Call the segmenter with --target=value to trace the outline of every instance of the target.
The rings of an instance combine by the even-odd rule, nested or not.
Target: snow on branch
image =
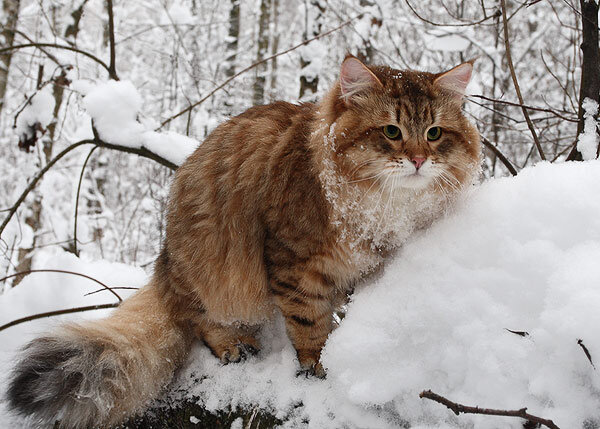
[[[586,97],[582,103],[584,122],[584,127],[583,132],[579,135],[577,143],[577,150],[582,154],[583,160],[589,160],[596,159],[599,140],[597,132],[597,125],[596,118],[598,114],[598,102]]]

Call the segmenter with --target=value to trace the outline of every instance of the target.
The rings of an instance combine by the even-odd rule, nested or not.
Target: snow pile
[[[144,148],[168,160],[176,165],[180,165],[199,145],[198,141],[174,132],[158,133],[148,128],[153,124],[147,123],[143,124],[138,120],[144,100],[131,82],[111,80],[92,85],[86,82],[76,82],[74,86],[85,94],[83,104],[87,112],[91,117],[100,138],[108,143],[136,148]]]
[[[209,410],[241,405],[270,407],[292,427],[307,419],[311,428],[367,427],[397,427],[407,420],[413,427],[523,428],[521,419],[453,414],[442,405],[417,397],[426,388],[464,404],[515,409],[527,406],[530,413],[553,419],[562,429],[581,428],[585,422],[600,418],[600,377],[577,342],[580,338],[594,359],[600,360],[600,202],[600,162],[544,164],[522,171],[518,177],[493,180],[477,188],[459,209],[410,242],[378,281],[356,292],[340,327],[330,337],[323,356],[329,374],[325,381],[295,378],[294,352],[279,321],[263,332],[263,353],[244,364],[221,367],[202,346],[181,379]],[[524,338],[506,329],[529,332]]]
[[[581,133],[578,139],[577,146],[578,151],[581,153],[584,160],[591,160],[597,158],[598,139],[596,118],[594,117],[598,115],[598,103],[590,98],[585,98],[582,104],[582,107],[584,111],[584,128],[583,133]]]
[[[470,415],[457,416],[439,404],[417,397],[422,390],[430,389],[457,402],[494,408],[518,409],[527,406],[530,413],[552,419],[562,429],[598,427],[600,416],[600,377],[577,341],[585,345],[596,366],[600,360],[600,203],[600,161],[554,165],[545,163],[523,170],[517,177],[492,180],[476,188],[460,207],[426,231],[412,238],[379,279],[357,291],[339,328],[330,337],[322,357],[329,372],[326,381],[296,377],[295,353],[287,337],[280,317],[261,331],[262,352],[244,363],[222,366],[201,343],[196,345],[174,388],[183,387],[209,410],[224,410],[234,407],[263,407],[284,420],[283,427],[337,428],[342,427],[394,428],[398,427],[425,428],[443,427],[522,428],[521,419]],[[81,294],[97,287],[85,280],[61,275],[39,274],[30,276],[16,288],[0,296],[1,322],[43,310],[83,304]],[[76,262],[75,257],[60,255],[48,260],[53,266],[89,273],[111,285],[143,285],[144,274],[116,264]],[[1,357],[10,356],[18,346],[31,338],[41,325],[31,323],[0,332]],[[528,332],[528,336],[518,336],[508,330]],[[102,291],[102,299],[111,301],[115,298]],[[0,422],[10,421],[6,414],[0,416]]]
[[[53,117],[55,102],[50,86],[46,86],[38,91],[35,95],[32,96],[28,103],[18,116],[16,123],[16,132],[18,136],[24,140],[33,136],[33,133],[46,128],[50,123]]]

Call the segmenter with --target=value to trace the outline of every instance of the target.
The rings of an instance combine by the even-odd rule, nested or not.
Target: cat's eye
[[[398,140],[402,138],[401,132],[400,130],[397,126],[391,125],[387,125],[383,127],[383,132],[386,137],[393,140]]]
[[[435,141],[439,139],[442,135],[442,131],[441,127],[431,127],[427,132],[427,140],[431,141]]]

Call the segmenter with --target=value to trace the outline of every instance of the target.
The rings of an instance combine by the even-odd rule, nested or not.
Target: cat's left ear
[[[456,98],[462,99],[465,94],[466,88],[471,79],[473,68],[474,59],[457,66],[448,71],[442,73],[434,79],[434,84],[443,89],[450,91],[455,94]]]

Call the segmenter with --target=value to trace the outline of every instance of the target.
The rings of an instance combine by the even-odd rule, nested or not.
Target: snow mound
[[[340,327],[329,338],[323,358],[328,374],[326,381],[295,378],[294,352],[279,321],[264,331],[262,354],[241,365],[220,366],[205,348],[199,347],[180,381],[210,409],[257,405],[270,408],[280,417],[288,419],[285,426],[322,428],[357,427],[434,427],[523,428],[521,419],[466,415],[456,416],[442,405],[418,397],[426,388],[457,402],[494,408],[518,409],[527,406],[530,413],[553,419],[560,428],[594,427],[600,417],[600,376],[589,362],[578,340],[586,346],[593,359],[600,360],[600,161],[554,165],[545,163],[523,170],[517,177],[492,180],[476,188],[458,209],[406,244],[397,259],[388,264],[382,278],[356,292]],[[524,337],[511,333],[507,329],[529,333]]]

